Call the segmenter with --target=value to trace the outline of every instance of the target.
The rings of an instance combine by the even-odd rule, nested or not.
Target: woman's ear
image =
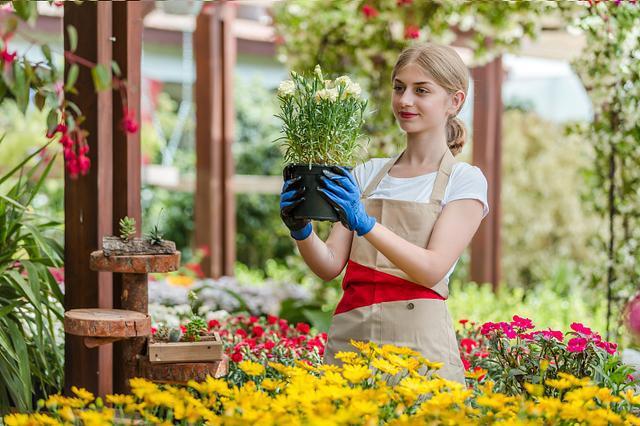
[[[450,100],[451,98],[451,104],[450,108],[448,112],[451,115],[456,115],[460,110],[465,100],[466,96],[466,95],[463,91],[459,90],[457,91],[451,95]]]

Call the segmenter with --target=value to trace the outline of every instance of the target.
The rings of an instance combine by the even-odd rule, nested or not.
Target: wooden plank
[[[171,272],[179,269],[181,254],[179,251],[169,255],[140,255],[118,256],[105,256],[101,250],[91,252],[89,267],[93,270],[114,272],[132,274],[161,273]]]
[[[88,174],[72,181],[65,173],[64,207],[65,213],[65,309],[96,307],[110,308],[112,304],[111,274],[94,272],[89,269],[89,255],[98,245],[102,236],[111,233],[112,227],[112,161],[111,90],[95,94],[90,70],[81,66],[76,86],[78,95],[69,94],[68,99],[76,103],[86,117],[82,127],[90,132],[87,140],[90,150],[88,154],[91,162],[91,168]],[[78,35],[77,55],[90,61],[111,66],[111,2],[85,2],[81,4],[64,2],[64,28],[71,25],[76,28]],[[96,394],[103,395],[112,392],[112,349],[109,345],[90,350],[85,347],[81,337],[65,335],[65,393],[70,394],[71,385],[82,387]],[[69,51],[69,40],[64,30],[64,48]],[[65,67],[68,71],[68,62]]]
[[[127,216],[134,218],[137,225],[137,236],[142,228],[140,192],[141,186],[141,154],[140,131],[128,134],[122,127],[121,120],[126,108],[140,126],[141,98],[140,100],[143,16],[149,5],[145,2],[113,1],[113,44],[114,60],[118,63],[123,79],[127,81],[126,91],[118,90],[114,93],[113,112],[113,143],[114,147],[113,168],[118,173],[113,173],[114,198],[113,203],[113,229],[118,231],[120,218]],[[128,379],[135,367],[127,364],[127,358],[131,356],[133,344],[137,350],[142,347],[141,338],[114,343],[113,363],[114,391],[121,393],[128,391]],[[131,308],[123,305],[121,296],[125,290],[124,277],[120,274],[113,274],[113,306],[117,308]],[[144,275],[144,286],[148,284]],[[143,296],[147,294],[145,289]]]
[[[147,336],[151,334],[151,319],[149,315],[138,312],[126,310],[114,309],[87,308],[85,309],[75,309],[64,312],[64,328],[66,333],[72,334],[77,336],[96,337],[112,337],[123,338],[143,336]]]
[[[501,176],[501,154],[502,114],[503,110],[501,93],[503,73],[501,57],[483,66],[471,69],[474,82],[473,143],[473,164],[478,166],[484,173],[488,182],[488,201],[490,208],[490,213],[483,221],[471,244],[471,280],[480,283],[492,283],[494,290],[498,289],[501,274],[500,259],[501,255],[500,238],[500,221],[501,213],[500,198]]]
[[[205,5],[196,20],[196,29],[194,33],[194,47],[196,67],[195,101],[196,105],[196,194],[195,201],[196,245],[209,247],[211,254],[203,259],[202,268],[206,275],[215,278],[225,275],[232,275],[235,258],[235,204],[231,181],[234,173],[231,145],[233,138],[234,109],[233,104],[232,82],[235,63],[235,39],[231,33],[234,14],[234,8],[224,1]]]
[[[205,381],[208,376],[219,378],[225,376],[228,371],[228,357],[224,356],[222,360],[218,361],[203,363],[198,362],[184,363],[151,363],[146,357],[139,360],[139,369],[142,377],[157,383],[180,384],[187,384],[191,379],[200,382]]]

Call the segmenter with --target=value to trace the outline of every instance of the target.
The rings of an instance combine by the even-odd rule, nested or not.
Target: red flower
[[[568,342],[567,350],[570,352],[581,352],[585,349],[587,344],[587,340],[585,338],[577,337],[572,339]]]
[[[186,333],[187,329],[186,331],[186,326],[182,325],[180,325],[180,329],[182,333]]]
[[[470,362],[465,358],[461,358],[463,365],[465,370],[469,370],[471,366]]]
[[[186,262],[185,267],[191,270],[195,273],[198,278],[204,278],[204,273],[200,264],[195,262],[190,262],[192,263],[187,263]]]
[[[367,19],[373,18],[379,15],[379,14],[378,10],[373,6],[367,4],[362,7],[362,12]]]
[[[243,329],[239,329],[236,331],[236,335],[242,337],[242,338],[246,338],[247,336],[247,332]]]
[[[220,327],[220,325],[219,321],[213,319],[208,322],[208,328],[210,329],[216,327],[216,328]]]
[[[151,334],[154,335],[156,334],[157,330],[157,328],[155,327],[151,327]]]
[[[268,350],[274,349],[272,348],[275,347],[275,343],[273,341],[267,340],[264,344],[264,348]]]
[[[460,319],[459,322],[461,324],[464,326],[469,320],[467,319]]]
[[[209,257],[211,254],[209,246],[205,244],[198,246],[198,251],[199,249],[202,253],[202,256],[207,257]]]
[[[253,327],[252,332],[255,336],[259,338],[263,336],[264,332],[264,330],[261,326],[257,325]]]
[[[306,334],[310,331],[310,327],[309,325],[305,323],[299,322],[296,326],[296,330],[300,332],[301,333]]]
[[[221,337],[224,337],[229,335],[229,331],[225,329],[223,329],[218,332]]]
[[[571,329],[579,333],[587,336],[591,336],[593,333],[591,329],[583,325],[584,324],[573,322],[570,326]]]
[[[238,363],[242,361],[243,359],[243,355],[239,352],[234,352],[231,356],[231,360],[234,362]]]
[[[404,35],[405,39],[415,39],[419,38],[420,35],[420,31],[418,27],[414,25],[408,25],[405,29]]]
[[[136,115],[135,110],[130,110],[127,108],[123,108],[123,116],[121,122],[121,126],[124,131],[128,133],[137,133],[139,126],[136,119]]]
[[[484,375],[479,376],[477,380],[480,381],[486,376],[486,374],[482,374]],[[475,372],[481,370],[481,367],[476,367],[472,370]]]
[[[467,338],[463,338],[460,342],[460,345],[464,348],[467,353],[470,353],[474,347],[478,346],[478,342],[477,342],[472,339]]]
[[[6,44],[1,52],[0,50],[0,59],[7,64],[9,64],[13,63],[17,55],[15,51],[11,53],[10,54],[7,47]]]
[[[253,338],[249,338],[245,339],[244,342],[242,342],[249,346],[250,349],[254,349],[256,345],[256,340]]]
[[[250,316],[249,319],[249,323],[252,324],[258,321],[259,319],[258,317],[254,316]]]
[[[271,325],[276,324],[278,321],[278,317],[276,316],[271,315],[267,315],[267,323]]]

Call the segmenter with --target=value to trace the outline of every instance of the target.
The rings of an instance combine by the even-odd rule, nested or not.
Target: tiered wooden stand
[[[129,392],[129,379],[135,377],[143,377],[155,382],[170,383],[186,383],[190,380],[203,381],[207,376],[220,377],[226,375],[228,365],[226,357],[216,362],[150,363],[147,352],[147,340],[151,333],[151,320],[148,314],[148,273],[156,272],[160,273],[178,270],[180,259],[180,252],[169,254],[107,256],[100,250],[90,254],[90,268],[95,271],[122,273],[121,309],[76,309],[65,312],[64,325],[66,333],[84,337],[84,344],[89,348],[120,341],[121,349],[113,352],[121,354],[123,367],[121,377],[114,377],[114,392]]]

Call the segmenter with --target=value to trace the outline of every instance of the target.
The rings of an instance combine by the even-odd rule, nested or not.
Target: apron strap
[[[430,198],[430,201],[439,205],[443,200],[445,191],[453,166],[457,161],[449,149],[447,149],[444,154],[440,162],[439,168]]]
[[[378,173],[369,184],[365,189],[360,198],[368,198],[371,194],[377,187],[380,182],[386,174],[393,166],[397,160],[402,154],[402,152],[389,160]]]

